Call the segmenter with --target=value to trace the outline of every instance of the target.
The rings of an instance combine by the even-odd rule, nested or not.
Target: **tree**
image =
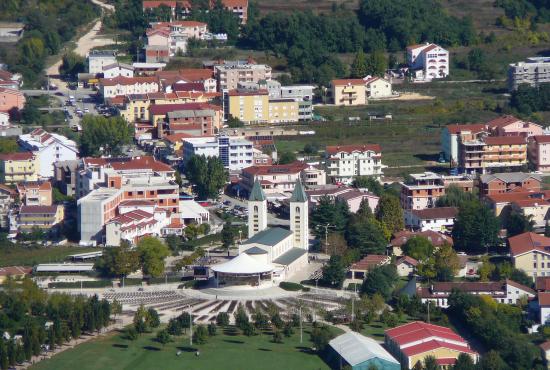
[[[172,252],[173,255],[177,255],[180,248],[181,242],[181,240],[179,236],[173,234],[166,236],[165,241],[166,245],[169,247]]]
[[[432,243],[426,237],[420,236],[412,236],[402,247],[403,253],[420,261],[425,260],[430,257],[431,257],[434,251],[434,247]]]
[[[375,267],[369,270],[362,285],[361,292],[371,296],[379,292],[385,299],[390,299],[395,283],[398,279],[397,271],[394,265],[386,265]]]
[[[311,341],[315,347],[318,352],[323,352],[327,347],[329,342],[334,336],[327,325],[322,324],[314,327],[311,332]]]
[[[259,310],[254,313],[252,318],[254,322],[254,326],[259,329],[264,329],[268,326],[269,322],[269,320],[268,316],[264,314],[260,311]]]
[[[379,76],[383,77],[388,66],[388,62],[383,52],[375,50],[367,57],[366,69],[367,75],[374,76]]]
[[[21,111],[21,118],[25,124],[33,124],[40,123],[41,113],[35,99],[27,99],[24,107]]]
[[[244,127],[245,125],[245,123],[236,117],[230,115],[227,121],[227,124],[229,128],[237,128]]]
[[[273,343],[283,343],[283,336],[279,330],[274,330],[273,333]]]
[[[507,231],[507,236],[510,237],[521,234],[521,233],[533,231],[535,223],[532,218],[532,215],[527,216],[522,213],[513,210],[504,216],[503,225]]]
[[[158,331],[158,332],[156,336],[156,341],[162,344],[163,346],[171,341],[171,337],[167,330],[165,329]]]
[[[59,69],[60,74],[71,79],[75,79],[79,73],[83,73],[86,68],[86,59],[72,51],[70,51],[62,56],[62,63]]]
[[[234,243],[237,232],[236,228],[232,225],[230,221],[229,221],[224,224],[221,234],[221,237],[222,245],[227,251],[228,257],[229,255],[229,250],[230,248]]]
[[[151,328],[156,328],[160,326],[160,318],[158,313],[154,308],[150,307],[147,311],[146,322],[147,326]]]
[[[357,217],[353,217],[350,221],[348,229],[346,231],[346,237],[350,247],[358,249],[362,255],[373,254],[382,254],[385,252],[388,241],[383,224],[373,217],[362,217],[359,214]]]
[[[452,247],[448,244],[444,244],[435,252],[435,256],[434,260],[436,273],[436,276],[439,281],[452,281],[452,280],[460,268],[460,261],[457,254]]]
[[[138,334],[142,334],[148,330],[147,322],[148,324],[148,313],[144,306],[140,305],[135,314],[134,313],[133,324],[135,329]]]
[[[458,357],[455,364],[453,368],[453,370],[474,370],[477,368],[476,367],[471,357],[472,356],[466,355],[468,354],[461,353]]]
[[[376,217],[381,223],[385,225],[388,230],[392,233],[402,230],[404,227],[404,220],[403,211],[400,205],[399,199],[393,195],[385,194],[380,197],[378,205],[376,209]]]
[[[335,200],[331,199],[327,196],[322,196],[312,212],[310,220],[311,227],[317,237],[321,238],[325,238],[325,227],[328,223],[329,227],[328,232],[336,232],[343,233],[346,229],[349,217],[349,207],[345,201]]]
[[[505,363],[497,351],[490,351],[485,354],[481,359],[479,366],[481,369],[488,370],[506,370],[510,367]]]
[[[140,260],[139,252],[131,249],[129,243],[125,241],[122,241],[120,247],[105,248],[103,255],[96,263],[96,268],[106,275],[111,276],[126,276],[137,270],[140,265]]]
[[[145,237],[140,239],[137,245],[137,250],[140,256],[140,261],[142,270],[145,275],[149,275],[153,277],[161,276],[164,272],[165,265],[164,264],[164,259],[170,255],[168,247],[158,239],[154,237]]]
[[[296,157],[295,153],[290,151],[284,151],[280,153],[278,157],[278,164],[289,164],[294,162],[297,160]]]
[[[3,337],[1,337],[0,340],[0,367],[1,369],[5,369],[7,370],[9,366],[9,361],[7,349],[5,341]]]
[[[227,312],[219,312],[217,316],[216,317],[216,324],[219,326],[224,327],[228,325],[229,325],[229,316]]]
[[[185,170],[186,178],[194,185],[199,198],[203,199],[217,197],[220,191],[225,185],[228,175],[220,159],[216,157],[206,157],[203,155],[199,156],[192,156],[190,160],[186,163]]]
[[[500,227],[499,221],[490,209],[478,201],[471,201],[463,204],[459,209],[453,229],[452,234],[455,247],[467,251],[475,253],[483,251],[491,245],[497,244],[498,238],[497,238]]]
[[[477,193],[473,191],[468,193],[456,185],[453,184],[445,189],[445,194],[437,199],[436,204],[437,207],[459,207],[463,204],[467,202],[473,201],[477,201],[478,199]]]
[[[353,186],[360,189],[365,188],[369,191],[378,196],[382,195],[384,191],[383,187],[379,180],[372,176],[356,176],[353,181]]]
[[[205,326],[203,325],[198,325],[195,329],[194,333],[193,334],[193,342],[197,344],[204,344],[207,342],[208,338],[208,332]]]
[[[439,368],[435,357],[431,355],[429,355],[424,358],[424,369],[427,370],[438,370]]]
[[[18,147],[17,140],[14,138],[6,138],[2,137],[1,139],[0,137],[0,154],[13,153],[17,152],[18,151]]]
[[[322,274],[321,282],[322,284],[336,287],[340,287],[343,282],[345,278],[345,271],[344,266],[342,262],[342,258],[340,256],[332,255],[329,260],[329,261],[322,269],[323,273]]]
[[[129,125],[122,117],[116,116],[107,118],[102,116],[85,115],[82,121],[82,125],[83,133],[81,137],[80,146],[82,156],[98,156],[102,154],[107,155],[120,155],[122,152],[122,147],[131,143],[133,138],[134,132],[133,125]]]
[[[360,49],[356,54],[355,58],[351,67],[351,77],[354,78],[362,78],[366,77],[368,73],[367,71],[368,67],[367,62],[367,57],[365,53],[364,53],[362,49]]]

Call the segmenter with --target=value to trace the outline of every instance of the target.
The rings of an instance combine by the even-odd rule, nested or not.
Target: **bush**
[[[304,290],[305,287],[300,284],[296,283],[288,282],[281,282],[279,285],[280,288],[284,290],[291,291],[297,291]]]
[[[273,342],[276,343],[283,343],[283,337],[280,331],[279,330],[275,330],[273,333]]]
[[[193,341],[197,344],[205,344],[207,341],[208,336],[208,332],[204,325],[198,325],[193,334]]]
[[[108,287],[112,286],[112,280],[98,280],[96,281],[82,281],[82,288],[101,288]],[[80,288],[81,284],[80,282],[57,282],[55,283],[49,283],[47,288],[55,288],[59,289],[64,288]]]
[[[211,322],[208,326],[208,335],[211,336],[215,336],[217,333],[217,329],[216,324],[212,323]]]
[[[219,312],[216,318],[216,322],[218,326],[224,327],[228,325],[229,325],[229,319],[230,321],[229,314],[226,312]]]

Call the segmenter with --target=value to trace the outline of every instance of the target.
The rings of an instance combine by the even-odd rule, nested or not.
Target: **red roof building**
[[[385,344],[389,351],[400,361],[401,365],[411,370],[418,362],[422,363],[427,356],[434,356],[436,360],[449,365],[453,365],[460,354],[463,353],[471,356],[474,362],[477,362],[478,354],[470,348],[468,343],[459,335],[448,328],[416,321],[395,328],[386,330],[385,335]]]

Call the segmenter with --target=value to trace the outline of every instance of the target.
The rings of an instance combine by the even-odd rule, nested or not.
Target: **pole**
[[[427,311],[427,319],[429,325],[430,323],[430,301],[428,298],[427,303],[428,304]]]
[[[356,289],[356,285],[354,283],[354,295],[352,297],[352,309],[351,316],[352,322],[353,322],[355,318],[354,309],[354,305]]]
[[[299,309],[300,323],[300,342],[302,345],[303,339],[302,322],[302,308],[300,305]]]

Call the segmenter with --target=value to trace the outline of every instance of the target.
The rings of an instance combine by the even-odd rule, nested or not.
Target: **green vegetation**
[[[300,290],[304,291],[308,291],[310,289],[298,283],[286,282],[281,282],[279,285],[280,288],[289,291],[300,291]]]
[[[102,116],[85,115],[82,121],[83,133],[81,137],[81,143],[80,150],[82,156],[96,156],[101,154],[106,155],[120,155],[122,152],[122,147],[131,143],[133,139],[134,129],[132,125],[128,125],[126,121],[120,116],[106,118]]]
[[[88,252],[97,251],[97,248],[88,248],[68,246],[51,246],[47,247],[41,246],[34,246],[16,245],[6,242],[8,244],[2,244],[0,247],[0,267],[17,265],[26,266],[32,266],[36,264],[58,262],[64,261],[68,255]]]
[[[185,167],[185,174],[187,179],[195,186],[195,190],[200,199],[217,198],[220,191],[226,183],[228,177],[228,173],[224,168],[223,164],[219,158],[215,157],[206,157],[202,155],[200,156],[193,156],[187,163]]]
[[[10,153],[17,152],[19,149],[16,138],[0,138],[0,153],[4,154],[5,153]]]
[[[235,327],[218,328],[216,336],[209,335],[205,344],[188,347],[189,341],[186,336],[173,335],[170,342],[162,345],[157,339],[157,333],[153,332],[136,335],[132,341],[125,332],[111,334],[83,344],[59,354],[48,360],[44,360],[32,367],[33,370],[44,370],[66,368],[78,368],[82,370],[94,370],[100,368],[131,368],[135,370],[156,368],[161,363],[164,370],[187,368],[198,369],[218,369],[237,370],[249,368],[251,364],[261,364],[264,370],[280,369],[281,363],[280,359],[284,357],[284,367],[291,369],[330,369],[310,348],[314,346],[310,339],[311,325],[304,323],[304,342],[300,343],[299,330],[294,330],[291,336],[283,338],[282,343],[274,343],[271,330],[261,331],[259,335],[249,336],[239,335]],[[337,329],[331,328],[332,333],[340,332]],[[200,356],[195,355],[196,350],[200,351]],[[182,355],[175,355],[180,350]]]
[[[453,229],[452,234],[454,242],[454,246],[458,249],[473,253],[480,252],[485,252],[488,247],[495,245],[498,241],[498,233],[500,229],[500,223],[498,219],[490,209],[479,201],[469,201],[460,206]]]

